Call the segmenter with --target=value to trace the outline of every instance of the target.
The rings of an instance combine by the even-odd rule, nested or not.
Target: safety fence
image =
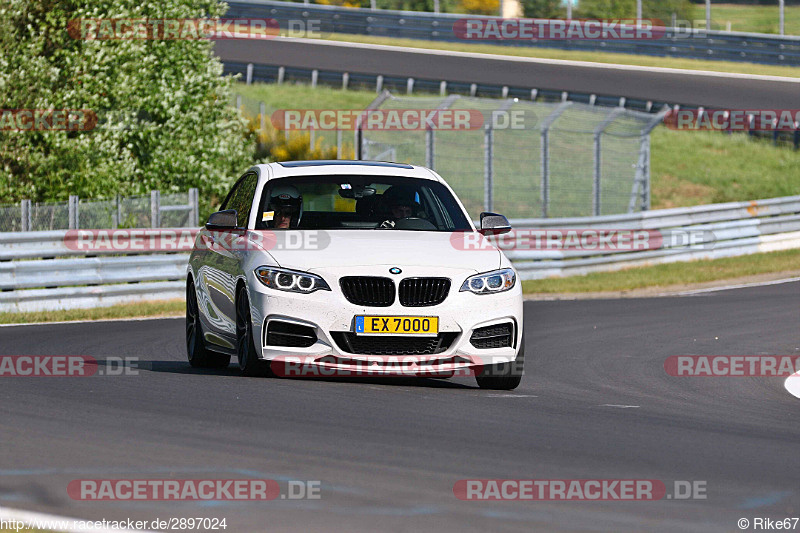
[[[443,129],[369,129],[370,114],[356,132],[357,159],[390,161],[423,165],[442,174],[455,190],[473,219],[483,211],[497,211],[515,219],[535,212],[543,217],[592,216],[642,211],[650,208],[650,132],[663,120],[666,110],[656,114],[638,112],[619,107],[595,106],[568,101],[557,104],[513,99],[474,98],[451,95],[447,97],[411,98],[393,95],[386,90],[368,108],[389,117],[393,111],[398,115],[409,109],[468,114],[479,119],[478,127],[463,130]]]
[[[540,279],[555,276],[566,276],[652,264],[734,256],[800,247],[800,196],[650,211],[624,215],[578,218],[546,219],[517,219],[511,221],[518,235],[536,232],[544,236],[543,245],[527,249],[517,246],[505,247],[502,240],[498,242],[515,265],[522,279]],[[186,243],[176,235],[193,234],[196,230],[181,229],[135,230],[106,249],[95,246],[84,248],[76,244],[86,230],[0,233],[0,312],[27,311],[102,306],[131,301],[182,298],[184,294],[187,260]],[[658,243],[640,251],[634,247],[612,250],[613,246],[571,248],[568,241],[571,228],[582,231],[583,237],[592,230],[609,234],[615,229],[631,232],[642,231],[660,235]],[[166,231],[173,246],[161,253],[142,252],[151,235],[163,235]],[[557,235],[560,240],[552,240],[551,234]]]
[[[487,40],[481,42],[500,45],[554,48],[569,50],[597,51],[686,58],[750,62],[781,65],[800,65],[800,37],[765,34],[666,27],[661,38],[645,40],[599,39],[575,39],[553,40],[522,39],[510,41]],[[228,1],[229,7],[226,18],[272,18],[277,20],[282,29],[308,31],[309,27],[318,35],[337,33],[456,42],[460,40],[453,28],[455,23],[469,15],[387,10],[380,10],[264,0]],[[479,16],[484,20],[495,17]]]
[[[199,200],[198,189],[192,188],[186,193],[162,193],[156,190],[152,191],[149,196],[120,196],[107,200],[85,200],[71,194],[67,202],[53,202],[35,203],[30,200],[21,200],[19,204],[7,205],[0,205],[0,232],[18,232],[89,228],[194,227],[199,226]]]

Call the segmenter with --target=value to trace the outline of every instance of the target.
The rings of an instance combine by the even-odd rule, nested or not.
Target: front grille
[[[273,346],[304,347],[312,346],[317,340],[316,332],[312,327],[281,321],[271,320],[268,324],[266,339],[266,344]]]
[[[405,336],[360,336],[350,332],[330,332],[340,350],[346,353],[365,355],[429,355],[441,353],[447,350],[458,335],[458,333],[440,333],[435,337]]]
[[[399,289],[399,297],[401,305],[409,307],[417,307],[437,305],[443,302],[447,296],[450,289],[450,280],[447,278],[405,278],[400,282]]]
[[[471,344],[477,348],[484,349],[508,347],[512,347],[513,333],[513,325],[509,323],[479,328],[474,331],[470,339]]]
[[[376,307],[387,307],[393,305],[395,298],[395,287],[394,283],[390,278],[380,277],[356,276],[348,276],[340,279],[340,285],[346,299],[353,304]]]

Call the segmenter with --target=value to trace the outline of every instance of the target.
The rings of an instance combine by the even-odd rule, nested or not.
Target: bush
[[[580,0],[579,7],[577,13],[580,17],[605,19],[636,18],[636,0]],[[673,12],[680,19],[690,19],[692,6],[689,0],[642,0],[642,18],[658,19],[669,25]]]
[[[0,7],[0,101],[6,109],[92,109],[102,118],[109,112],[121,113],[125,119],[114,127],[101,123],[92,131],[0,132],[0,203],[27,198],[37,201],[64,200],[70,193],[85,197],[144,194],[150,190],[181,191],[198,186],[203,200],[224,195],[237,175],[251,163],[255,140],[247,136],[246,124],[239,111],[230,106],[232,78],[222,78],[222,66],[212,53],[212,43],[207,40],[80,40],[68,35],[68,22],[82,18],[178,19],[220,16],[227,7],[216,0],[36,0],[2,0]]]
[[[561,0],[521,0],[521,4],[524,17],[531,18],[550,19],[561,18],[565,17],[565,8],[561,7]]]

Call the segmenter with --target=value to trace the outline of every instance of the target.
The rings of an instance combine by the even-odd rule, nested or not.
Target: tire
[[[258,353],[255,346],[252,333],[252,321],[249,300],[246,288],[242,285],[237,292],[236,305],[236,325],[237,347],[237,356],[241,374],[248,377],[261,376],[269,375],[269,367],[268,363],[258,358]]]
[[[191,277],[187,282],[186,305],[186,340],[188,361],[192,367],[201,368],[226,368],[229,364],[230,360],[230,356],[214,352],[210,350],[206,347],[203,335],[195,287]]]
[[[524,374],[524,355],[525,345],[523,336],[521,341],[520,348],[515,361],[493,365],[488,365],[484,366],[480,375],[475,376],[478,385],[481,389],[496,390],[512,390],[518,387]]]

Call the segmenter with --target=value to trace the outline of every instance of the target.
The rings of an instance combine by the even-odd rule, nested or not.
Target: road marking
[[[494,398],[536,398],[539,396],[534,395],[514,394],[489,394],[485,397]]]
[[[108,319],[90,319],[84,320],[62,321],[45,322],[23,323],[0,324],[0,327],[35,326],[44,325],[78,324],[85,323],[108,322],[144,321],[151,320],[182,319],[186,317],[183,315],[176,315],[174,316],[146,317],[120,318]]]
[[[784,386],[789,393],[798,398],[800,398],[800,372],[798,372],[785,379]]]
[[[599,406],[606,407],[619,408],[623,409],[632,408],[640,408],[640,406],[636,405],[630,405],[610,404],[603,404]]]
[[[117,529],[97,528],[91,527],[87,528],[67,527],[63,524],[67,522],[73,522],[73,526],[77,522],[95,522],[99,520],[81,519],[15,509],[4,507],[0,507],[0,520],[7,521],[17,521],[26,523],[26,527],[29,525],[38,523],[41,527],[45,527],[50,531],[54,531],[66,533],[113,533],[123,531],[131,532],[136,531],[140,533],[156,533],[149,530],[133,530],[125,528]]]
[[[731,285],[692,290],[670,294],[665,293],[663,296],[688,296],[705,293],[729,290],[745,288],[766,286],[782,284],[800,281],[800,277],[794,277],[777,280]]]
[[[345,41],[330,41],[307,38],[276,37],[276,40],[323,46],[334,46],[387,51],[421,53],[429,55],[434,55],[475,59],[487,59],[503,61],[519,62],[613,70],[651,72],[697,76],[701,76],[793,83],[800,84],[800,78],[768,75],[758,75],[739,73],[643,66],[570,60],[551,59],[471,52],[463,52],[434,49],[360,43]]]

